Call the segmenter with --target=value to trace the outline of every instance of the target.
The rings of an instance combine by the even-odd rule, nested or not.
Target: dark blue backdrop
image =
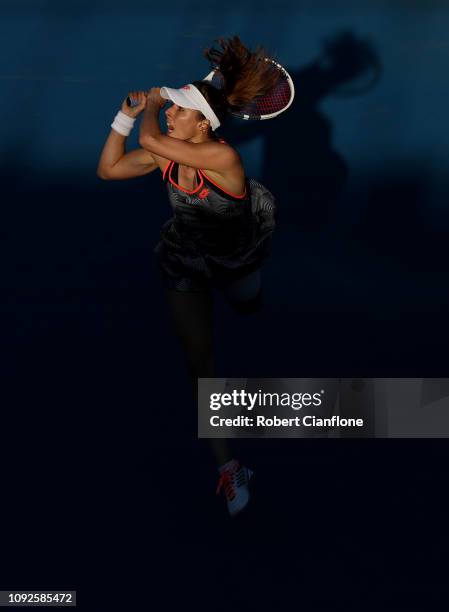
[[[264,312],[250,319],[238,319],[219,299],[216,304],[217,357],[220,376],[447,376],[448,296],[447,292],[449,131],[448,121],[449,9],[444,2],[367,1],[223,2],[124,3],[112,2],[3,1],[0,5],[2,207],[3,423],[4,524],[9,535],[3,554],[2,588],[77,588],[85,609],[112,610],[114,596],[103,596],[102,588],[117,586],[117,601],[135,610],[148,609],[148,590],[166,597],[165,609],[188,603],[223,610],[262,601],[271,610],[290,597],[306,610],[365,609],[400,610],[411,595],[417,609],[440,609],[444,593],[438,529],[446,513],[447,445],[441,441],[262,441],[243,444],[239,452],[259,473],[255,504],[245,517],[231,524],[213,497],[214,465],[195,435],[195,409],[190,398],[184,360],[172,332],[152,250],[169,209],[159,172],[130,182],[102,182],[95,176],[97,161],[115,112],[130,89],[181,85],[208,73],[200,51],[217,37],[238,34],[249,45],[263,44],[290,70],[298,90],[293,107],[279,119],[254,124],[232,121],[221,133],[240,150],[249,175],[259,179],[277,196],[280,216],[271,259],[264,269]],[[135,132],[129,146],[138,146]]]

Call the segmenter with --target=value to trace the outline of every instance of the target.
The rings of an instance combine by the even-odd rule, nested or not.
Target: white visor
[[[160,96],[163,98],[172,100],[177,105],[181,107],[199,110],[210,122],[212,130],[215,131],[220,126],[220,122],[209,104],[197,87],[192,84],[188,84],[178,89],[163,87],[160,88]]]

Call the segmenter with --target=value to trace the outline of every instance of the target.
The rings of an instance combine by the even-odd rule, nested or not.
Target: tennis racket
[[[238,110],[230,113],[234,116],[246,120],[262,120],[271,119],[277,116],[289,108],[293,101],[295,94],[294,84],[289,74],[280,64],[269,58],[265,58],[265,61],[271,62],[272,68],[278,75],[278,79],[272,89],[263,96],[259,96]],[[219,89],[222,87],[223,78],[219,68],[214,68],[203,80],[209,82]],[[134,101],[127,97],[127,104],[132,107],[138,105],[138,101]]]

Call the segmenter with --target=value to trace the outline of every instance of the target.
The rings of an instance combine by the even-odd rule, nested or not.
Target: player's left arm
[[[147,103],[142,115],[140,130],[139,143],[142,148],[152,153],[174,161],[186,166],[220,172],[227,171],[236,165],[240,165],[240,158],[237,152],[226,144],[217,142],[199,143],[191,143],[162,134],[159,125],[159,113],[166,101],[159,94],[159,88],[153,88],[147,98]]]

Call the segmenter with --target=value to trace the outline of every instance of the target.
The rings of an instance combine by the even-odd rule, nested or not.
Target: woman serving
[[[251,53],[236,36],[230,39],[218,39],[223,50],[206,49],[205,56],[217,65],[223,86],[219,89],[208,81],[195,81],[180,88],[155,87],[146,92],[129,92],[136,105],[131,108],[125,100],[115,119],[101,155],[97,173],[102,179],[129,179],[147,174],[160,167],[174,215],[163,226],[160,240],[155,250],[157,256],[176,333],[185,353],[195,397],[198,377],[215,377],[213,343],[213,289],[221,289],[237,313],[244,314],[254,312],[260,307],[260,270],[263,260],[269,255],[275,208],[272,194],[256,181],[247,178],[239,153],[215,133],[232,109],[238,109],[272,89],[277,78],[265,60],[263,48]],[[251,472],[232,457],[224,440],[212,440],[212,445],[219,464],[220,477],[218,490],[224,488],[229,511],[233,515],[243,509],[249,500],[248,483]],[[125,153],[125,143],[137,116],[142,113],[138,150]],[[159,128],[159,113],[169,99],[173,103],[165,112],[167,130],[164,135]]]

